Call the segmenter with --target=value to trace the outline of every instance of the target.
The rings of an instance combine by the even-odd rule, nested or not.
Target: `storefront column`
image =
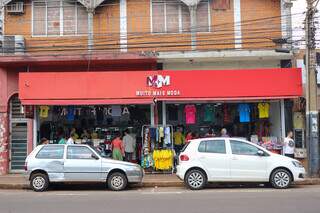
[[[8,173],[8,167],[9,163],[8,158],[9,160],[8,141],[8,132],[9,134],[8,125],[8,113],[6,112],[0,112],[0,175],[3,175]]]
[[[154,112],[154,104],[151,104],[150,107],[150,115],[151,119],[150,117],[151,122],[151,126],[154,126],[155,125],[155,121],[154,117],[155,119]]]
[[[285,118],[285,107],[284,100],[282,100],[280,101],[280,105],[281,121],[281,137],[282,139],[286,137],[286,133]]]
[[[162,105],[162,121],[164,122],[162,122],[165,127],[166,125],[166,104],[163,100]]]
[[[38,141],[37,133],[37,129],[39,129],[38,126],[38,117],[37,112],[37,108],[35,105],[34,109],[34,113],[33,126],[33,147],[34,149],[37,145],[37,139]]]

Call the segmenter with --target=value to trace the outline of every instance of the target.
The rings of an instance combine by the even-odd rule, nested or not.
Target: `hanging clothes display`
[[[67,113],[66,117],[67,115],[67,120],[69,121],[73,121],[75,117],[75,108],[73,106],[69,106],[67,109]]]
[[[205,105],[204,112],[204,121],[207,122],[214,122],[215,114],[215,109],[213,105]]]
[[[230,111],[227,105],[225,104],[223,107],[223,120],[224,124],[228,124],[231,123],[231,116]]]
[[[186,120],[186,124],[195,124],[196,122],[196,109],[195,105],[186,105],[184,110],[185,112]]]
[[[172,126],[159,126],[155,127],[151,126],[144,126],[142,129],[143,142],[141,154],[141,165],[147,172],[158,171],[167,171],[172,170],[173,166],[173,160],[174,156],[173,147],[173,132],[172,134],[173,129]]]
[[[249,104],[240,104],[238,105],[238,109],[240,120],[240,122],[244,123],[245,122],[250,122],[250,108]]]
[[[172,150],[166,149],[164,150],[154,150],[153,155],[153,160],[154,164],[153,165],[155,170],[169,170],[173,168],[173,163],[172,158],[173,160],[173,155],[174,155]]]
[[[260,103],[258,104],[259,114],[259,118],[269,118],[269,116],[270,104],[268,103]]]
[[[39,116],[42,118],[47,118],[49,113],[49,108],[50,110],[49,106],[40,106],[39,109],[40,107],[40,111]]]
[[[115,117],[120,117],[121,115],[121,106],[119,105],[112,105],[111,108],[111,115]]]

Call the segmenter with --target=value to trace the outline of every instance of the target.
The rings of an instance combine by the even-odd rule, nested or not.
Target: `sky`
[[[292,0],[293,4],[292,11],[292,18],[293,36],[293,40],[298,40],[305,37],[304,34],[304,24],[305,14],[300,14],[306,11],[306,0]],[[317,40],[319,40],[317,44],[317,47],[320,48],[320,25],[318,22],[317,26],[318,29],[316,35],[317,33]],[[318,14],[316,16],[319,23],[320,21],[320,2],[317,7],[319,11]],[[296,44],[299,46],[299,45],[303,45],[301,42],[300,44]]]

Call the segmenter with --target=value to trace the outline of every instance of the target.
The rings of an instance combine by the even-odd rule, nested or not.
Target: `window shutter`
[[[197,31],[200,32],[208,32],[209,30],[209,26],[208,15],[209,17],[208,10],[208,1],[201,1],[198,6],[197,9]]]
[[[165,28],[164,9],[164,2],[160,3],[161,2],[157,3],[153,3],[152,6],[152,20],[153,32],[158,33],[163,33],[165,32]]]
[[[85,7],[80,4],[77,4],[77,20],[78,18],[77,25],[77,33],[80,34],[86,34],[88,29],[88,14]]]
[[[60,35],[60,1],[48,1],[47,4],[47,31],[48,35]]]
[[[45,35],[46,33],[46,22],[45,24],[46,16],[46,3],[44,2],[34,2],[33,5],[33,35]]]
[[[212,4],[212,8],[215,10],[225,10],[230,9],[230,0],[213,0]]]
[[[75,35],[76,31],[76,19],[75,21],[76,15],[76,7],[75,2],[63,2],[63,32],[64,30],[63,34],[66,35]]]
[[[179,32],[179,5],[176,0],[172,1],[167,0],[166,8],[167,24],[167,32],[171,33],[175,33]]]

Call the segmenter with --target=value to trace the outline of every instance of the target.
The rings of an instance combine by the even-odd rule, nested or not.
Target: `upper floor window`
[[[179,0],[152,0],[152,33],[175,33],[190,32],[190,13],[188,7],[184,3]],[[202,0],[197,7],[197,15],[196,19],[197,25],[197,32],[210,32],[210,8],[208,0]]]
[[[38,1],[32,1],[32,9],[33,13],[32,18],[32,31],[34,36],[47,36],[51,35],[53,36],[70,35],[87,34],[88,16],[85,7],[81,5],[74,0],[60,0],[48,1],[40,0]]]

